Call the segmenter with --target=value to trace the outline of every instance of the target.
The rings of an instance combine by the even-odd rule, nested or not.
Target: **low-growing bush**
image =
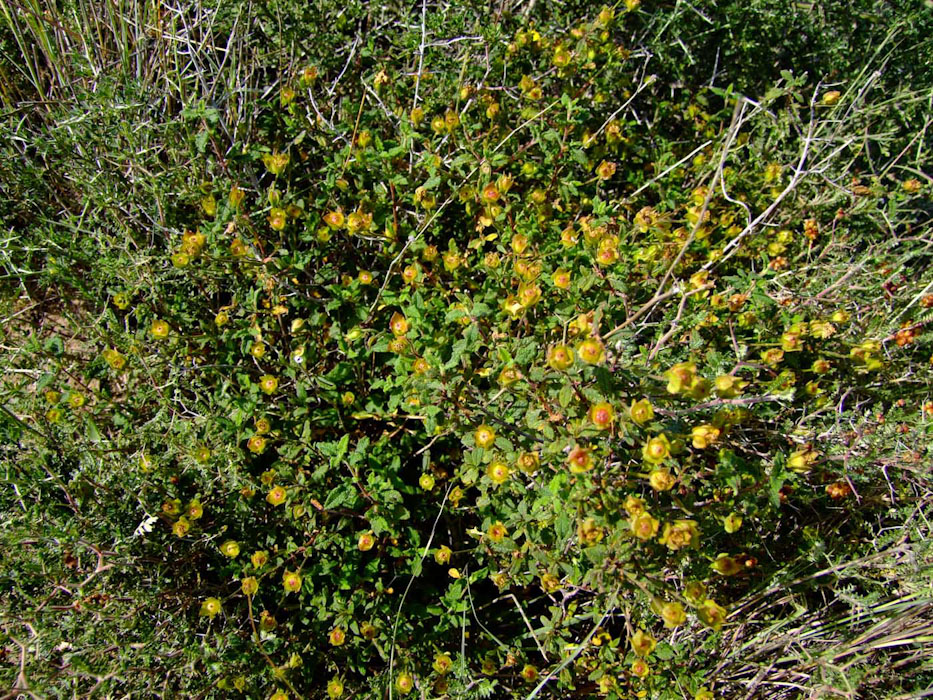
[[[860,2],[891,21],[821,38],[811,53],[789,36],[768,78],[749,71],[762,41],[806,20],[823,29],[841,26],[831,3],[821,21],[777,1],[700,7],[628,1],[604,8],[457,5],[305,7],[285,2],[177,9],[141,18],[135,43],[114,31],[93,56],[66,26],[124,27],[114,19],[62,14],[53,42],[28,7],[7,8],[3,49],[33,58],[5,90],[3,306],[3,619],[6,686],[38,696],[457,697],[907,697],[929,685],[931,337],[929,75],[908,58],[925,49],[923,10]]]

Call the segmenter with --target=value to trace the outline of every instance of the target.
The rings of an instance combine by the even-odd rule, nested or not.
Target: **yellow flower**
[[[338,229],[343,228],[345,221],[345,216],[340,210],[327,212],[324,217],[324,221],[326,225],[333,229]]]
[[[578,525],[577,531],[577,535],[580,542],[587,545],[595,544],[602,540],[605,534],[603,528],[597,524],[593,518],[587,518]]]
[[[518,301],[521,306],[526,309],[529,308],[538,302],[542,296],[542,292],[539,286],[535,284],[524,283],[519,286],[518,293]]]
[[[536,472],[540,464],[540,459],[537,452],[524,452],[517,458],[517,467],[523,472],[530,474]]]
[[[627,496],[623,506],[628,515],[632,517],[640,514],[646,511],[644,500],[631,495]]]
[[[278,387],[278,379],[271,375],[264,375],[260,377],[260,387],[263,392],[270,395],[276,391]]]
[[[563,269],[557,269],[552,276],[552,280],[555,286],[556,287],[562,290],[566,290],[570,288],[571,284],[571,273]]]
[[[666,388],[667,392],[673,394],[681,393],[689,390],[696,379],[696,364],[692,362],[682,362],[675,365],[665,372],[665,377],[669,380]]]
[[[499,459],[489,464],[486,470],[486,474],[494,484],[498,485],[504,483],[509,477],[510,471],[507,465]]]
[[[186,512],[187,517],[193,520],[197,520],[202,517],[203,513],[203,508],[200,502],[192,500],[187,507]]]
[[[743,570],[743,564],[734,558],[724,553],[720,553],[711,565],[712,569],[721,575],[728,577],[733,576]]]
[[[258,580],[254,577],[246,577],[241,580],[241,589],[245,596],[252,596],[257,592],[259,587]]]
[[[784,356],[784,351],[779,348],[773,348],[760,352],[760,354],[762,361],[771,366],[775,366],[783,360]]]
[[[515,366],[503,368],[498,377],[498,383],[505,387],[514,384],[522,378],[521,373]]]
[[[675,551],[682,548],[698,544],[699,540],[699,533],[696,522],[692,520],[677,520],[672,523],[666,523],[662,535],[659,542],[666,545],[670,550]]]
[[[671,473],[669,469],[653,469],[648,476],[648,482],[655,491],[670,491],[677,482],[676,477]]]
[[[720,430],[712,425],[706,424],[693,427],[691,432],[693,446],[698,449],[705,449],[716,441],[720,434]]]
[[[435,478],[432,474],[426,473],[419,476],[419,486],[425,491],[430,491],[434,488],[435,484]]]
[[[290,700],[290,696],[287,692],[279,690],[271,696],[269,700]]]
[[[437,653],[432,665],[435,671],[440,675],[444,675],[449,672],[452,667],[452,660],[449,654],[443,653]]]
[[[339,627],[335,627],[329,634],[329,641],[332,646],[340,646],[344,644],[346,636],[345,630]]]
[[[266,447],[266,439],[260,435],[254,435],[248,440],[247,445],[248,449],[255,454],[262,454]]]
[[[648,665],[644,660],[639,658],[632,663],[631,670],[632,674],[640,679],[644,679],[650,672],[650,669]]]
[[[654,419],[654,415],[653,407],[648,399],[641,399],[631,405],[629,410],[630,416],[634,422],[642,426]]]
[[[640,629],[630,638],[630,643],[635,654],[642,657],[646,657],[652,653],[657,644],[656,640],[649,634]]]
[[[608,180],[615,174],[617,167],[615,163],[603,160],[597,167],[596,171],[598,179],[604,180]]]
[[[114,349],[107,349],[102,353],[105,360],[112,369],[119,370],[125,366],[126,362],[126,358],[118,351]]]
[[[374,536],[372,532],[364,532],[359,535],[358,542],[358,549],[363,552],[371,550],[375,542]]]
[[[169,333],[169,326],[164,320],[155,320],[150,327],[150,334],[157,339],[163,339],[168,337]]]
[[[494,444],[496,437],[495,431],[489,426],[484,423],[475,429],[474,436],[476,447],[485,448],[491,447]]]
[[[700,605],[697,611],[697,615],[703,623],[717,631],[721,628],[727,616],[727,611],[721,606],[711,599],[706,599]]]
[[[799,474],[804,474],[808,472],[812,469],[812,464],[818,459],[818,452],[811,450],[799,450],[792,453],[788,458],[787,463],[787,467],[792,471]]]
[[[497,543],[502,541],[508,534],[508,532],[504,525],[499,520],[489,527],[487,534],[491,541]]]
[[[300,573],[287,571],[283,575],[283,586],[286,592],[287,593],[296,592],[301,589],[302,579]]]
[[[190,531],[190,523],[186,517],[182,516],[173,524],[172,531],[178,537],[183,537]]]
[[[343,682],[338,678],[333,678],[328,681],[326,692],[331,700],[336,700],[343,695],[344,687]]]
[[[641,540],[646,541],[656,536],[660,525],[658,520],[645,511],[632,516],[630,523],[630,528],[634,536]]]
[[[671,629],[681,625],[686,621],[686,613],[681,603],[677,602],[666,602],[660,605],[659,613],[663,620],[666,628]]]
[[[251,555],[251,562],[254,568],[260,568],[266,564],[268,560],[268,553],[263,550],[258,550]]]
[[[547,362],[550,367],[555,370],[560,371],[566,370],[574,364],[574,356],[573,351],[568,345],[556,345],[549,349],[547,355]]]
[[[584,340],[577,346],[576,350],[577,354],[582,360],[588,364],[598,364],[602,363],[605,357],[604,347],[600,341],[594,338],[589,338]]]
[[[664,433],[650,439],[643,447],[642,455],[644,460],[652,464],[659,464],[669,457],[670,453],[670,442]]]
[[[444,565],[450,562],[452,551],[448,546],[444,545],[439,548],[434,554],[434,558],[437,564]]]
[[[725,532],[731,534],[737,532],[741,527],[743,520],[741,516],[737,513],[733,512],[724,519],[723,524]]]
[[[271,506],[278,506],[285,502],[287,496],[287,492],[285,488],[280,486],[276,486],[267,493],[266,500]]]
[[[410,693],[414,687],[414,680],[411,674],[404,672],[396,676],[395,686],[399,693],[406,695]]]
[[[738,379],[732,375],[720,375],[714,381],[714,387],[717,395],[723,398],[732,398],[738,395],[748,383]]]
[[[237,557],[241,551],[239,545],[236,541],[228,540],[220,545],[220,551],[225,556],[232,559]]]
[[[199,614],[206,617],[213,618],[222,611],[222,606],[220,600],[214,597],[209,597],[202,602]]]

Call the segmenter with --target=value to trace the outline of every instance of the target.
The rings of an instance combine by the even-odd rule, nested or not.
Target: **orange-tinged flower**
[[[255,454],[262,454],[266,447],[266,439],[260,435],[255,435],[250,437],[247,443],[248,449]]]
[[[265,565],[268,561],[269,556],[267,551],[262,550],[258,550],[251,555],[251,562],[253,566],[258,569]]]
[[[508,532],[504,525],[500,521],[496,521],[493,525],[491,525],[487,531],[487,534],[491,541],[497,543],[502,541],[508,534]]]
[[[405,336],[407,333],[410,327],[408,320],[399,312],[395,312],[391,318],[390,323],[390,327],[393,334],[398,337]]]
[[[339,627],[334,627],[336,628],[332,629],[329,635],[329,643],[333,646],[340,646],[344,644],[346,638],[346,634],[345,630]]]
[[[373,533],[369,531],[360,534],[358,540],[358,549],[363,552],[371,550],[374,546],[375,540]]]
[[[594,467],[594,461],[590,452],[586,448],[576,445],[569,453],[567,460],[571,473],[578,474],[586,472],[590,470]]]
[[[606,430],[610,428],[615,418],[614,410],[610,404],[605,402],[601,402],[592,406],[589,413],[590,420],[599,430]]]

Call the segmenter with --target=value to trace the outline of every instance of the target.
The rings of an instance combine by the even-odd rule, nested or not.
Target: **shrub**
[[[894,22],[877,51],[846,55],[844,45],[870,46],[882,31],[873,22],[844,36],[823,36],[810,54],[790,35],[780,72],[762,77],[741,61],[800,20],[780,3],[716,4],[710,13],[632,1],[588,15],[555,6],[487,18],[485,5],[407,11],[356,4],[315,9],[287,2],[189,10],[217,23],[196,50],[193,24],[176,31],[169,64],[143,72],[140,56],[159,51],[138,33],[111,67],[103,51],[78,61],[73,37],[47,44],[29,12],[6,10],[5,47],[37,42],[39,57],[9,91],[4,129],[23,169],[0,172],[5,189],[4,394],[4,625],[12,688],[65,694],[138,693],[161,684],[160,694],[275,697],[428,696],[678,697],[846,687],[863,694],[915,690],[930,680],[921,654],[930,613],[928,571],[931,318],[927,132],[915,129],[931,91],[922,69],[906,69],[923,14],[883,7]],[[19,103],[44,91],[59,99],[44,113],[18,117]],[[810,618],[828,628],[835,646],[822,646]],[[723,66],[696,77],[711,55],[714,46]],[[847,660],[863,653],[874,663],[857,671]]]

